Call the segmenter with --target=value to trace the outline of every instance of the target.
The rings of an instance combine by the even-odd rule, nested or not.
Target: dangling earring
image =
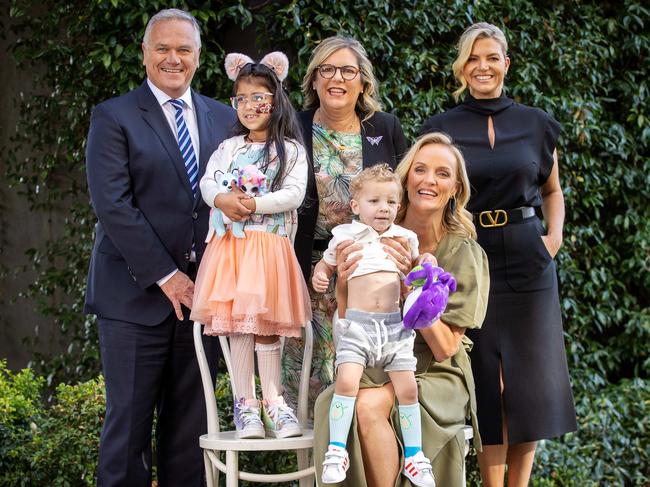
[[[449,207],[452,213],[455,213],[456,209],[456,200],[455,196],[452,196],[449,201]]]

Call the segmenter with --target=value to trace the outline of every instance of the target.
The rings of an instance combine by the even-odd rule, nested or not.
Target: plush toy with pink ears
[[[268,192],[268,181],[265,174],[255,165],[251,164],[242,168],[239,173],[238,185],[243,192],[252,197],[262,196]]]
[[[403,323],[405,328],[412,329],[426,328],[440,318],[447,305],[449,294],[456,291],[456,282],[453,276],[439,267],[433,266],[430,262],[425,262],[411,270],[405,280],[405,285],[412,285],[416,287],[406,298],[403,308]]]
[[[239,187],[247,196],[254,197],[261,196],[268,193],[268,182],[264,173],[253,164],[228,172],[216,171],[214,176],[217,181],[220,193],[231,192],[235,187]],[[210,215],[211,223],[217,235],[222,236],[226,233],[226,224],[231,224],[231,230],[234,237],[239,238],[245,238],[244,227],[246,222],[232,222],[219,208],[212,208]]]

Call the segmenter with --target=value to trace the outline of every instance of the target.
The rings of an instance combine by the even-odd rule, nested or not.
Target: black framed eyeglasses
[[[345,66],[336,66],[329,64],[322,64],[317,67],[320,76],[326,79],[332,79],[336,75],[336,71],[339,70],[342,78],[347,81],[350,81],[356,78],[360,71],[360,69],[354,66],[347,65]]]
[[[234,96],[230,98],[231,104],[234,109],[243,108],[250,102],[254,107],[263,103],[267,102],[268,97],[272,97],[274,93],[265,93],[253,93],[249,96],[241,95]]]

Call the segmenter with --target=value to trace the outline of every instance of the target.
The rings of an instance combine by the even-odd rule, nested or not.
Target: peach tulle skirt
[[[261,231],[245,231],[246,238],[235,238],[229,229],[223,237],[214,236],[207,247],[197,274],[191,319],[205,324],[204,333],[210,335],[249,334],[301,337],[301,329],[311,318],[311,307],[307,288],[291,242],[288,238]]]

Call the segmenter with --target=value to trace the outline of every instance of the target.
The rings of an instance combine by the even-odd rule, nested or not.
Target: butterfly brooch
[[[368,136],[366,137],[369,142],[371,146],[378,146],[383,137],[384,136],[372,137]]]

